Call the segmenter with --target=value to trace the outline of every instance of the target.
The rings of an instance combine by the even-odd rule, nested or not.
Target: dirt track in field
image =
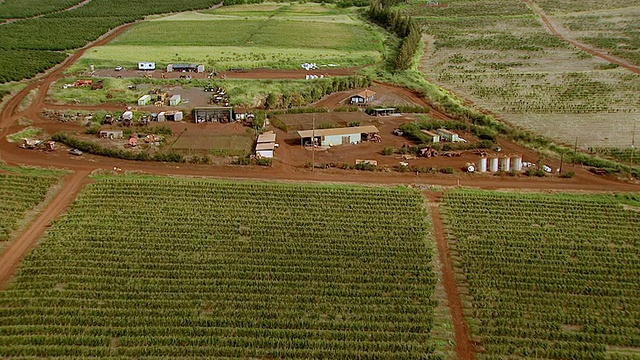
[[[24,232],[3,251],[0,255],[0,289],[4,288],[4,286],[13,274],[18,264],[31,248],[35,245],[45,232],[52,221],[60,215],[74,200],[84,184],[88,182],[87,176],[89,175],[89,171],[78,171],[64,178],[64,186],[37,218],[31,223],[28,229]]]
[[[593,46],[582,43],[570,37],[564,30],[561,25],[553,23],[539,6],[531,2],[531,0],[522,0],[535,14],[539,16],[545,26],[552,34],[561,40],[567,42],[580,49],[588,53],[611,63],[616,64],[637,74],[640,74],[640,66],[637,66],[623,59],[613,55],[611,55],[605,50],[597,48]]]
[[[434,233],[441,265],[442,279],[446,295],[454,329],[455,349],[458,360],[473,360],[475,351],[473,342],[471,340],[469,328],[464,316],[464,310],[456,282],[455,273],[442,221],[439,210],[440,201],[442,193],[438,192],[428,191],[422,193],[429,201],[429,210],[432,218]]]

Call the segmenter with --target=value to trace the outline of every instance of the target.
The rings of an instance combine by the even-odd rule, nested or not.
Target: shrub
[[[573,178],[575,176],[575,172],[571,171],[569,172],[565,172],[560,174],[560,177],[563,178]]]
[[[384,149],[383,147],[382,154],[385,155],[392,155],[394,152],[393,148],[389,147],[385,147]]]
[[[448,167],[441,169],[440,172],[446,174],[454,174],[455,172],[455,170],[451,167]]]

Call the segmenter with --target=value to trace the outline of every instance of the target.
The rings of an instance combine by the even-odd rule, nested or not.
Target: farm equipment
[[[404,134],[404,133],[401,129],[397,128],[392,131],[393,134],[399,136],[403,136]]]
[[[448,157],[459,157],[463,155],[459,152],[448,151],[446,152],[445,152],[441,155]]]
[[[419,151],[420,156],[430,158],[430,157],[434,157],[438,155],[438,151],[435,149],[430,147],[427,147],[420,149],[420,153]]]
[[[23,142],[20,146],[21,148],[26,149],[35,149],[43,142],[40,140],[35,140],[23,138]]]
[[[93,80],[78,80],[74,82],[74,87],[80,87],[87,86],[92,87],[93,85]]]
[[[91,87],[92,90],[98,90],[103,88],[102,80],[100,80],[95,83],[92,84]]]
[[[112,115],[108,114],[103,118],[102,123],[103,124],[112,124],[113,122],[113,120]]]
[[[203,90],[206,92],[213,92],[217,89],[211,84],[207,84],[207,86],[206,84]]]
[[[148,125],[149,121],[149,117],[145,115],[140,118],[139,123],[141,126]]]
[[[486,157],[487,155],[487,151],[483,149],[475,149],[473,153],[481,157]]]
[[[380,135],[378,134],[372,133],[374,134],[369,134],[368,139],[366,139],[370,142],[376,142],[378,143],[382,141],[382,139]]]

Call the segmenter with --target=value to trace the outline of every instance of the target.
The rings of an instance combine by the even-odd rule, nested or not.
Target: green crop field
[[[511,123],[563,143],[574,143],[577,136],[581,149],[592,146],[617,147],[628,145],[627,140],[611,134],[632,133],[631,120],[640,109],[640,76],[585,53],[554,37],[542,24],[536,15],[521,2],[456,0],[447,7],[430,7],[423,4],[403,5],[404,11],[417,17],[429,37],[421,68],[430,80],[471,100],[480,107],[496,112]],[[594,115],[601,115],[607,119],[602,124],[592,121]],[[625,27],[633,27],[633,16],[628,16]],[[543,116],[547,121],[541,124],[531,119]],[[582,21],[585,26],[598,25],[589,21]],[[571,124],[564,122],[563,118],[571,118]]]
[[[96,177],[82,192],[66,215],[57,220],[38,246],[23,261],[12,284],[0,293],[0,357],[160,357],[328,359],[422,359],[441,358],[431,334],[435,303],[431,298],[436,281],[432,268],[433,244],[429,244],[427,216],[420,193],[404,188],[372,188],[339,186],[233,182],[125,176]]]
[[[50,188],[60,180],[62,172],[37,169],[32,169],[9,167],[0,164],[0,252],[1,252],[12,231],[16,230],[24,219],[28,212],[33,209],[44,200],[46,195]]]
[[[519,194],[460,190],[445,193],[442,211],[449,242],[468,285],[470,306],[467,310],[472,334],[479,337],[481,347],[486,350],[477,357],[484,359],[522,358],[573,359],[636,359],[640,356],[640,208],[640,198],[637,194],[624,196],[548,194]]]
[[[18,19],[63,10],[82,2],[82,0],[5,0],[0,3],[0,18],[7,18]]]
[[[93,49],[82,58],[74,70],[93,64],[97,67],[111,67],[115,65],[131,66],[140,61],[154,61],[163,65],[174,62],[198,62],[217,69],[225,69],[237,67],[299,68],[302,62],[315,62],[320,65],[334,64],[344,67],[372,64],[380,60],[384,51],[382,36],[376,28],[361,21],[349,10],[342,10],[330,5],[308,4],[274,4],[230,6],[204,12],[189,12],[154,19],[135,25],[106,46]]]

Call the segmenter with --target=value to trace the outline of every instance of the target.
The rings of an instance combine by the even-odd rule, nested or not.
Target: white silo
[[[479,159],[478,166],[478,171],[481,173],[483,173],[487,171],[487,159],[486,157],[482,157]]]
[[[489,159],[489,163],[490,171],[493,172],[498,172],[498,158],[496,157],[492,157]]]
[[[512,158],[512,168],[513,170],[518,172],[522,171],[522,157],[521,155],[517,155]]]
[[[505,156],[501,158],[500,165],[500,170],[503,171],[507,172],[510,171],[510,158],[507,156]]]

